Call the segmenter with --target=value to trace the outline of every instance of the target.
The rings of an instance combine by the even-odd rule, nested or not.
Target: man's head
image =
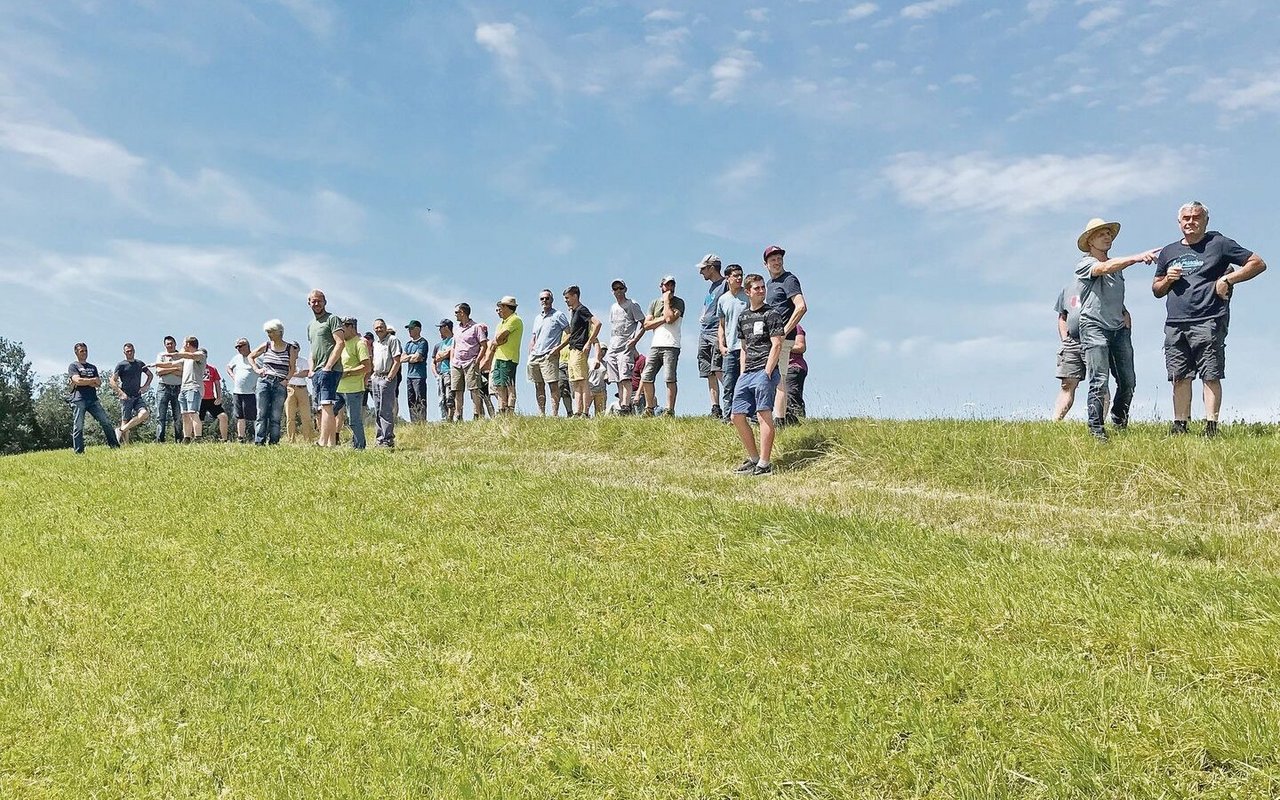
[[[78,342],[73,345],[73,351],[78,361],[85,361],[88,354],[87,344],[83,342]]]
[[[130,361],[134,360],[135,356],[135,348],[132,343],[126,342],[123,346],[123,353],[125,360]]]
[[[718,255],[708,253],[700,260],[697,265],[700,275],[704,279],[712,282],[719,281],[722,277],[721,268],[722,262]]]
[[[454,314],[456,319],[460,322],[466,322],[470,320],[471,312],[471,308],[468,303],[463,302],[455,306]]]
[[[727,268],[725,273],[728,284],[729,291],[733,294],[737,294],[742,289],[743,283],[743,268],[737,264],[730,264]]]
[[[660,280],[659,287],[660,291],[665,292],[670,291],[674,293],[676,282],[675,277],[671,275],[667,275]]]
[[[622,300],[626,298],[627,286],[625,282],[620,279],[614,279],[611,284],[611,290],[616,300]]]
[[[504,296],[496,303],[496,310],[499,317],[504,320],[516,311],[518,304],[516,300],[513,296]]]
[[[373,327],[373,332],[379,341],[386,338],[388,334],[388,330],[386,325],[385,320],[379,318],[374,320]]]
[[[781,274],[784,270],[784,262],[785,250],[777,245],[771,245],[764,250],[763,257],[764,263],[770,274],[775,277]]]
[[[753,273],[746,276],[744,284],[752,308],[757,308],[763,304],[765,299],[765,282],[763,276],[759,274]]]
[[[1178,215],[1179,226],[1184,236],[1184,240],[1189,244],[1195,244],[1204,236],[1207,229],[1209,214],[1208,208],[1198,201],[1192,201],[1183,205],[1179,208]]]
[[[576,285],[570,285],[564,290],[563,295],[567,305],[571,309],[576,309],[580,304],[580,288]]]
[[[310,292],[307,299],[308,304],[314,314],[318,317],[326,311],[326,297],[322,291],[315,289]]]
[[[438,324],[438,329],[441,339],[446,339],[451,337],[453,332],[453,322],[443,318]]]
[[[354,337],[359,336],[358,327],[358,320],[353,317],[344,317],[341,321],[344,337],[348,342]]]
[[[413,319],[406,324],[406,328],[411,338],[416,339],[420,337],[421,329],[421,324],[419,320]]]
[[[250,345],[247,339],[241,336],[235,343],[234,347],[237,353],[242,356],[247,356],[250,350]]]
[[[194,352],[198,350],[199,346],[198,338],[194,336],[189,336],[184,339],[184,351],[189,352]]]
[[[552,310],[554,297],[550,289],[544,288],[539,295],[540,310],[544,311]]]
[[[176,352],[176,339],[172,336],[164,336],[163,345],[166,352],[171,353]]]
[[[1100,218],[1093,218],[1087,224],[1077,240],[1078,249],[1085,253],[1091,253],[1095,250],[1104,254],[1108,252],[1121,227],[1118,222],[1109,222]]]

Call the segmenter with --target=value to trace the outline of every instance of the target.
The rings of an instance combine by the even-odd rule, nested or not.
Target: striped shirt
[[[266,373],[265,377],[284,379],[289,375],[289,355],[293,345],[287,344],[280,350],[275,350],[269,345],[260,357],[260,364]]]

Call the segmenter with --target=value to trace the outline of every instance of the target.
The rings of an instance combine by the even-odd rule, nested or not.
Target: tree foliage
[[[36,449],[41,438],[34,406],[35,376],[21,343],[0,337],[0,454],[11,454]]]

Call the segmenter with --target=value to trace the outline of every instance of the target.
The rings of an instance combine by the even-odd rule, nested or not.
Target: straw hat
[[[1085,253],[1089,253],[1089,248],[1088,241],[1094,234],[1102,230],[1107,229],[1111,230],[1114,239],[1117,236],[1121,226],[1118,222],[1108,222],[1100,218],[1093,218],[1086,225],[1084,231],[1080,235],[1077,242],[1079,250]]]

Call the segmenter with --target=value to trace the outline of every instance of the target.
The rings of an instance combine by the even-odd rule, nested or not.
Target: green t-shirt
[[[508,336],[504,344],[496,346],[494,360],[504,360],[519,364],[520,348],[520,342],[523,332],[523,322],[517,314],[513,313],[500,323],[495,334],[495,338],[504,331],[508,331]]]
[[[311,358],[314,369],[323,369],[333,351],[335,345],[334,334],[342,329],[341,318],[333,314],[329,314],[324,319],[313,319],[308,325],[307,334],[311,351]]]
[[[339,382],[337,389],[338,393],[354,393],[363,391],[365,384],[365,376],[363,372],[355,374],[363,361],[370,358],[368,346],[363,337],[357,336],[345,343],[341,360],[343,375]]]

